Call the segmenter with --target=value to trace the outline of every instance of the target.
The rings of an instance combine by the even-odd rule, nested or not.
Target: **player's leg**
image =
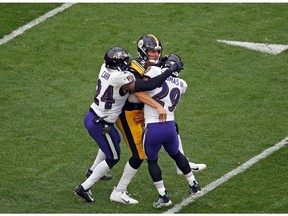
[[[95,115],[89,111],[85,118],[85,126],[87,130],[90,135],[94,140],[105,155],[106,159],[102,161],[97,165],[95,167],[92,174],[81,184],[76,187],[74,191],[77,195],[81,197],[88,202],[93,202],[94,200],[89,193],[90,188],[104,175],[111,170],[114,165],[119,161],[120,157],[120,136],[117,130],[114,125],[110,125],[104,124],[100,122],[98,123],[94,123],[93,120],[95,117]]]
[[[196,180],[188,161],[187,157],[182,154],[179,150],[179,142],[177,133],[173,130],[173,125],[172,123],[170,129],[166,129],[167,134],[169,134],[170,138],[165,142],[163,144],[163,148],[164,146],[165,150],[175,162],[177,166],[179,168],[186,178],[186,179],[189,184],[189,193],[195,193],[199,191],[201,191],[201,189],[199,185]]]
[[[175,162],[185,177],[189,185],[189,193],[192,194],[196,193],[199,191],[201,191],[201,189],[197,181],[196,180],[189,163],[188,159],[179,151],[178,152],[176,155],[169,154],[170,156]]]
[[[204,170],[207,167],[206,164],[202,163],[197,163],[189,162],[189,164],[192,170],[193,171],[195,172]],[[182,144],[182,142],[179,132],[178,124],[176,123],[175,122],[176,127],[176,131],[178,136],[179,146],[179,151],[184,155],[185,155],[184,152]],[[183,174],[180,169],[179,169],[177,165],[176,166],[176,170],[177,174]]]
[[[138,114],[141,110],[134,110],[132,111],[123,111],[120,115],[116,123],[117,126],[121,132],[126,143],[130,150],[132,155],[125,165],[123,173],[117,185],[113,190],[110,196],[110,200],[126,204],[136,204],[139,202],[127,194],[127,188],[130,183],[137,172],[142,163],[145,158],[144,152],[142,148],[142,125],[137,123],[133,120]]]
[[[98,152],[93,164],[90,168],[91,169],[88,169],[85,176],[86,176],[87,179],[93,172],[93,171],[98,164],[106,159],[106,156],[105,155],[100,148],[99,148]],[[112,175],[108,174],[106,174],[99,179],[106,181],[112,179]]]
[[[144,133],[143,138],[143,144],[145,151],[147,159],[148,166],[148,170],[151,178],[157,190],[158,194],[158,199],[152,204],[156,208],[160,208],[164,206],[169,206],[173,203],[172,202],[170,198],[164,185],[164,182],[162,178],[162,172],[160,167],[158,163],[158,154],[162,146],[161,144],[165,138],[165,136],[169,134],[166,132],[166,128],[162,128],[162,126],[166,123],[153,123],[147,125],[147,132]],[[163,140],[160,139],[163,138]]]

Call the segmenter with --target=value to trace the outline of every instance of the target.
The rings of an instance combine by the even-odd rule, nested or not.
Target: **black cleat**
[[[94,172],[92,170],[88,169],[85,175],[87,179],[88,177],[89,179],[89,176]]]
[[[99,178],[104,181],[107,181],[112,179],[112,175],[108,174],[104,175],[103,177]]]
[[[165,191],[165,195],[161,196],[160,194],[159,197],[153,204],[153,207],[158,208],[166,207],[172,205],[172,200],[171,202],[169,195],[168,197],[167,191]]]
[[[193,181],[194,184],[191,186],[190,184],[189,189],[189,193],[191,194],[195,194],[199,191],[201,191],[201,189],[199,185],[196,181]]]
[[[104,175],[103,177],[99,178],[104,181],[107,181],[112,179],[112,175],[108,174]],[[92,170],[88,169],[85,176],[86,176],[87,179],[93,172]]]
[[[75,195],[76,194],[83,199],[88,202],[94,202],[95,200],[95,199],[91,197],[88,191],[90,190],[88,189],[89,190],[84,190],[83,186],[81,185],[77,186],[74,190]]]

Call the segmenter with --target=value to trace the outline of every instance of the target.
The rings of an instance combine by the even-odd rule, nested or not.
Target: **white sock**
[[[196,181],[195,176],[194,177],[192,170],[191,172],[185,175],[186,179],[191,187],[193,184],[194,186],[194,182],[192,181]]]
[[[92,174],[81,184],[83,186],[84,190],[86,190],[92,187],[99,179],[110,171],[110,169],[108,165],[105,160],[101,162],[94,168],[94,169]]]
[[[166,188],[165,188],[163,180],[161,180],[157,182],[154,182],[154,184],[159,194],[159,195],[164,196],[165,194]]]
[[[137,173],[138,169],[135,169],[130,166],[129,161],[127,161],[126,165],[125,165],[123,173],[119,182],[118,183],[117,187],[116,188],[117,191],[127,191],[127,188],[129,184],[135,175]]]
[[[102,150],[99,148],[97,155],[93,164],[90,169],[91,170],[93,171],[97,165],[101,162],[106,159],[106,157]]]

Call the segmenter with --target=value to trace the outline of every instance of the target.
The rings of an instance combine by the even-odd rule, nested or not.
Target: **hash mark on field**
[[[227,181],[234,176],[235,176],[243,172],[261,160],[285,146],[288,142],[288,136],[281,141],[277,143],[273,146],[264,150],[264,151],[247,161],[246,162],[235,169],[227,173],[220,178],[211,183],[202,189],[202,192],[198,194],[192,195],[185,199],[180,203],[176,205],[172,208],[165,212],[163,213],[166,214],[171,214],[179,212],[183,207],[188,205],[194,201],[198,198],[213,190],[214,189]]]
[[[32,28],[40,23],[53,16],[61,12],[70,7],[76,3],[66,3],[61,6],[50,11],[36,19],[25,25],[19,28],[8,35],[4,36],[1,40],[0,38],[0,45],[4,44],[18,36],[22,34],[27,30]]]
[[[288,49],[288,45],[276,44],[257,43],[251,42],[230,41],[226,40],[217,40],[217,42],[219,42],[235,46],[238,46],[246,48],[253,50],[259,51],[265,53],[271,54],[273,55],[277,55],[284,51]]]

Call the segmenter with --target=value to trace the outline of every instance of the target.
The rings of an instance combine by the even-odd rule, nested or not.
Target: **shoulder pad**
[[[131,69],[137,72],[141,75],[141,77],[143,76],[145,71],[147,67],[147,66],[144,60],[143,60],[139,58],[134,58],[136,59],[133,59],[129,62],[128,67],[129,65],[129,69]]]
[[[116,76],[113,76],[113,77],[110,82],[110,85],[115,86],[123,86],[123,85],[131,83],[135,81],[135,78],[132,73],[128,72],[118,72]]]

